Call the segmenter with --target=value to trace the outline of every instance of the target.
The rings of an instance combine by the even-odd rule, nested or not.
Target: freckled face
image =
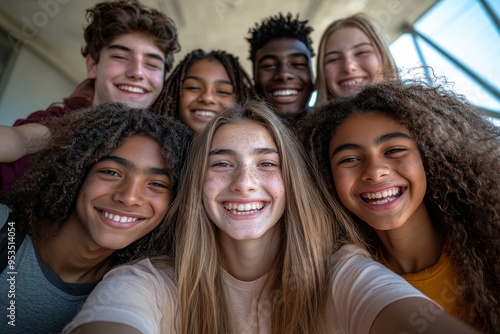
[[[267,240],[271,231],[275,229],[285,209],[285,192],[281,173],[280,158],[275,142],[267,130],[263,126],[252,121],[244,121],[236,124],[222,125],[216,132],[211,145],[203,193],[203,203],[206,211],[211,220],[218,228],[222,235],[222,240],[234,240],[238,241],[247,240]]]
[[[325,49],[324,68],[324,73],[327,87],[331,94],[336,97],[346,97],[353,94],[363,86],[370,82],[374,82],[382,79],[381,73],[383,69],[382,64],[381,56],[379,51],[366,34],[357,28],[351,27],[344,27],[332,33],[327,40]]]
[[[389,230],[398,228],[413,219],[419,219],[428,213],[425,209],[424,198],[426,190],[426,176],[422,161],[417,144],[411,137],[407,127],[399,124],[389,117],[377,111],[349,116],[337,128],[330,141],[329,150],[331,168],[336,190],[342,204],[351,212],[377,230]]]
[[[165,170],[160,148],[157,142],[146,136],[134,135],[129,138],[119,147],[108,156],[94,164],[87,175],[77,198],[75,213],[71,216],[72,222],[81,225],[83,231],[81,236],[90,243],[106,249],[118,250],[125,247],[148,233],[156,227],[164,217],[171,199],[172,191],[169,178]]]

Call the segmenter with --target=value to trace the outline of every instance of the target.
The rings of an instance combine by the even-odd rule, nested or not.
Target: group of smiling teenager
[[[279,14],[252,28],[250,39],[255,88],[235,57],[223,51],[194,50],[171,72],[154,103],[138,105],[120,99],[150,93],[134,83],[145,63],[125,61],[132,70],[110,85],[87,82],[75,94],[97,95],[99,88],[111,87],[109,99],[97,100],[91,109],[43,122],[48,130],[46,149],[37,155],[38,160],[14,189],[2,195],[6,214],[12,212],[35,246],[25,267],[37,268],[54,289],[47,293],[64,307],[61,291],[74,296],[74,284],[88,285],[64,317],[44,303],[45,314],[30,305],[18,313],[18,325],[31,318],[27,330],[43,332],[59,331],[81,307],[89,292],[94,289],[76,318],[65,328],[64,332],[197,333],[268,333],[330,333],[445,332],[476,332],[447,313],[400,277],[417,253],[425,254],[411,270],[432,267],[446,251],[456,272],[446,276],[455,293],[456,315],[486,333],[498,328],[498,262],[498,233],[496,173],[487,174],[493,185],[481,195],[490,198],[482,217],[472,205],[465,219],[456,214],[451,221],[433,213],[449,210],[442,202],[434,202],[425,189],[428,154],[440,149],[432,145],[425,152],[419,128],[409,121],[430,114],[456,140],[466,141],[466,134],[450,131],[457,120],[426,106],[408,108],[404,118],[389,116],[383,94],[355,94],[367,83],[389,81],[373,86],[396,95],[389,100],[397,115],[397,97],[412,92],[393,77],[391,55],[367,18],[359,15],[333,23],[321,38],[318,67],[318,95],[332,103],[306,111],[313,85],[311,66],[312,48],[307,21]],[[464,146],[476,158],[497,144],[497,132],[467,104],[454,96],[413,83],[439,106],[447,106],[478,129],[473,140],[484,142],[484,147]],[[362,135],[338,139],[333,120],[325,123],[322,115],[342,115],[335,102],[359,98],[373,103],[360,129],[379,123],[380,133],[358,130],[358,120],[346,131]],[[425,218],[424,233],[417,234],[426,247],[416,249],[390,248],[400,235],[421,229],[404,229],[392,239],[377,231],[396,229],[410,218],[395,211],[410,212],[420,195],[430,208],[431,215],[415,214]],[[382,138],[392,145],[375,153],[351,153],[342,159],[341,166],[368,166],[359,179],[366,183],[361,191],[341,193],[334,165],[334,157]],[[401,175],[387,184],[365,176],[382,159],[413,166],[424,176],[409,183],[396,167],[380,176]],[[461,236],[469,236],[468,251],[460,256],[449,244]],[[470,190],[457,180],[443,190],[460,193]],[[130,48],[118,43],[115,61],[122,62]],[[473,237],[484,228],[480,221],[488,226],[479,247]],[[101,4],[136,6],[146,10],[135,1],[120,1]],[[489,150],[489,166],[498,163],[498,150]],[[363,221],[372,226],[381,242],[365,232]],[[449,200],[455,209],[470,202],[454,197]],[[468,287],[467,275],[477,270],[473,281],[481,287]],[[311,136],[319,126],[332,125],[319,137]],[[435,178],[458,178],[456,168]],[[174,48],[163,54],[165,73]],[[446,226],[458,225],[448,243]],[[298,138],[307,145],[316,137],[306,156]],[[408,107],[418,103],[417,93],[407,100]],[[59,160],[52,162],[49,157],[55,151],[61,151]],[[100,279],[111,267],[133,260],[130,264],[117,267]],[[474,164],[470,172],[481,172],[481,164]],[[372,260],[385,256],[385,266]],[[374,213],[382,223],[370,223]],[[325,156],[332,169],[323,169]],[[116,118],[120,109],[126,122]],[[58,324],[50,328],[50,323],[60,316]],[[458,271],[461,260],[469,265]],[[385,210],[395,217],[384,219]],[[38,288],[39,281],[25,283]],[[50,210],[55,201],[61,209]],[[27,296],[28,301],[46,297]],[[291,123],[298,136],[285,125]],[[132,56],[156,54],[149,51]],[[129,104],[103,103],[110,100]],[[6,327],[12,333],[21,328]]]

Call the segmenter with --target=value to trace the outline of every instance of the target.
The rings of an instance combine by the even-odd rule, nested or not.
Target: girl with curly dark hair
[[[136,109],[120,103],[105,103],[49,121],[46,125],[53,132],[48,146],[38,154],[32,167],[10,192],[1,194],[0,214],[3,225],[7,225],[11,241],[22,238],[22,232],[27,233],[15,254],[9,252],[9,266],[2,271],[0,290],[5,298],[13,288],[5,281],[14,274],[15,288],[11,299],[2,298],[1,305],[4,310],[15,301],[15,321],[4,320],[2,324],[3,332],[32,332],[35,328],[40,332],[60,332],[65,323],[73,317],[95,285],[112,266],[144,255],[150,239],[158,232],[158,226],[163,222],[171,199],[175,196],[179,175],[187,145],[190,143],[191,133],[183,124],[169,118],[154,115],[145,109]]]
[[[480,114],[476,108],[441,84],[433,87],[417,82],[394,82],[367,85],[358,95],[343,99],[333,99],[315,109],[306,120],[301,134],[310,157],[328,185],[333,196],[355,220],[375,258],[400,275],[455,316],[487,333],[496,333],[500,327],[500,163],[500,131]]]
[[[181,120],[185,124],[194,131],[199,131],[218,113],[227,107],[233,107],[238,103],[242,103],[254,96],[252,83],[250,78],[239,62],[238,58],[229,53],[219,50],[207,52],[201,49],[196,49],[191,52],[178,64],[169,77],[159,98],[154,108],[155,112],[168,115]]]

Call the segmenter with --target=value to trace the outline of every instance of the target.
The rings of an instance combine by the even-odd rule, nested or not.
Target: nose
[[[386,165],[382,159],[378,158],[370,158],[364,163],[365,167],[362,174],[362,179],[365,181],[372,181],[376,182],[379,181],[390,174],[390,168]]]
[[[144,196],[142,186],[137,180],[124,180],[115,190],[113,194],[113,200],[117,202],[121,203],[127,206],[141,206],[144,202]]]
[[[233,178],[231,184],[231,191],[240,193],[245,194],[256,190],[258,185],[257,180],[255,173],[256,173],[252,167],[244,166],[237,169],[233,174]]]
[[[200,102],[206,104],[215,104],[216,100],[214,95],[212,89],[205,89],[201,91],[199,96],[198,97],[198,102]]]
[[[344,70],[348,73],[352,73],[357,69],[358,65],[354,58],[349,56],[349,57],[346,58],[344,62]]]
[[[144,77],[144,71],[143,64],[141,60],[142,59],[136,58],[135,57],[128,63],[127,67],[126,72],[127,77],[136,79],[137,80],[142,80]]]
[[[282,64],[277,67],[276,75],[275,73],[274,79],[278,81],[287,81],[292,80],[296,77],[295,76],[286,64]]]

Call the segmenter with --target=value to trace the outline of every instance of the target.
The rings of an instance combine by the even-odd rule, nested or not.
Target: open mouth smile
[[[395,200],[399,198],[403,193],[403,189],[400,187],[392,187],[379,192],[364,193],[360,194],[360,198],[366,203],[375,205],[379,205],[386,204]]]

